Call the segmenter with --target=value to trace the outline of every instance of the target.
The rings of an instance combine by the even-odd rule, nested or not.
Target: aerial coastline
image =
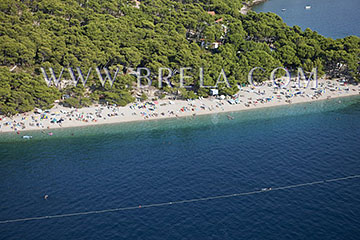
[[[250,11],[253,6],[260,4],[267,1],[268,0],[254,0],[249,3],[248,4],[244,3],[244,6],[241,8],[240,13],[244,15],[245,15]]]
[[[274,85],[270,82],[266,82],[262,86],[256,87],[249,85],[240,89],[240,91],[235,96],[231,97],[220,96],[208,98],[201,98],[193,100],[178,100],[166,99],[133,103],[129,104],[124,107],[120,107],[112,105],[95,105],[84,108],[67,108],[57,104],[53,109],[46,110],[38,109],[32,112],[19,114],[13,117],[0,116],[0,133],[13,132],[20,134],[25,131],[34,130],[49,131],[53,129],[119,123],[140,121],[157,120],[170,118],[191,117],[202,115],[231,112],[272,107],[323,100],[334,98],[354,96],[360,94],[360,86],[345,83],[340,80],[332,80],[320,79],[318,88],[305,87],[299,88],[293,80],[287,88],[280,88]],[[230,114],[228,119],[231,120]]]
[[[356,216],[360,216],[360,27],[360,0],[331,1],[325,0],[227,0],[177,1],[172,0],[150,1],[141,0],[91,1],[25,1],[7,0],[1,7],[2,25],[0,39],[0,180],[1,205],[0,214],[0,239],[103,239],[158,239],[248,239],[358,239],[360,222]]]

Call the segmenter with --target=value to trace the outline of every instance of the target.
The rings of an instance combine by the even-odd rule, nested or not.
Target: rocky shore
[[[248,3],[242,3],[245,5],[241,8],[240,13],[244,15],[245,15],[249,12],[247,11],[250,11],[252,7],[259,4],[268,1],[266,0],[254,0]]]

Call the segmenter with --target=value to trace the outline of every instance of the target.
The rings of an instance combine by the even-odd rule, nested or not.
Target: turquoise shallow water
[[[338,38],[342,38],[351,35],[360,36],[360,16],[359,12],[360,6],[360,1],[356,0],[279,0],[268,0],[268,1],[253,8],[257,12],[273,12],[279,15],[289,26],[297,25],[301,27],[302,29],[309,28],[327,37]],[[306,11],[305,7],[306,5],[310,5],[311,9]],[[287,11],[281,11],[284,7]]]
[[[73,129],[55,130],[53,137],[34,131],[32,141],[25,141],[15,134],[0,134],[0,220],[125,207],[252,191],[263,187],[288,185],[360,174],[359,124],[360,120],[360,97],[353,97],[312,103],[233,113],[234,120],[228,120],[225,114],[212,115],[185,119],[111,125]],[[353,179],[347,181],[241,197],[111,213],[5,224],[0,225],[0,239],[290,239],[358,239],[360,231],[360,180]],[[44,194],[50,195],[48,200],[43,199]]]

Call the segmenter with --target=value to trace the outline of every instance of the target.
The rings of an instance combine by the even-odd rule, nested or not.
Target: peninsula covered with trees
[[[295,72],[299,66],[308,72],[316,67],[320,76],[326,74],[331,77],[343,77],[353,81],[360,81],[360,37],[352,36],[336,40],[322,36],[309,29],[303,30],[296,26],[290,27],[285,24],[280,17],[272,13],[256,13],[251,11],[245,15],[239,13],[244,3],[240,0],[71,0],[66,1],[56,0],[2,0],[0,4],[0,114],[11,115],[21,112],[31,111],[35,108],[50,108],[55,100],[63,99],[63,103],[75,107],[87,106],[100,101],[123,106],[135,100],[136,79],[131,70],[141,67],[148,67],[154,74],[153,86],[157,87],[157,73],[159,68],[166,67],[174,70],[187,67],[204,69],[204,85],[214,86],[222,69],[225,71],[232,88],[219,86],[220,94],[234,95],[237,91],[237,85],[246,82],[249,71],[256,66],[265,69],[264,76],[268,76],[274,68],[283,67]],[[51,66],[58,76],[63,68],[73,68],[80,67],[85,76],[93,68],[85,87],[81,84],[63,87],[48,86],[44,80],[41,68],[48,70]],[[195,77],[186,80],[191,89],[179,89],[179,73],[175,74],[172,80],[173,89],[164,84],[160,90],[159,99],[166,93],[176,94],[185,98],[204,97],[209,96],[209,89],[200,87],[197,79],[200,74],[196,71],[187,73]],[[106,67],[112,71],[118,67],[120,71],[113,86],[101,84],[94,68],[102,69]],[[71,79],[69,72],[63,71],[62,80]],[[141,98],[145,99],[147,95],[141,94]]]

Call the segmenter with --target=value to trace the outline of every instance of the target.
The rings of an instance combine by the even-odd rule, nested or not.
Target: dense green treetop
[[[267,77],[274,68],[283,66],[291,70],[303,67],[307,72],[316,66],[321,74],[325,73],[333,77],[342,76],[359,80],[360,38],[355,36],[335,40],[324,37],[309,29],[302,30],[298,27],[288,27],[277,14],[249,12],[246,16],[239,13],[243,1],[237,0],[82,0],[1,0],[0,5],[0,113],[9,114],[28,111],[36,107],[48,108],[64,94],[70,96],[64,104],[72,106],[86,106],[97,100],[123,105],[134,100],[132,93],[136,78],[126,73],[128,68],[147,67],[152,71],[154,80],[152,85],[157,86],[156,80],[159,67],[167,67],[174,70],[183,67],[192,67],[195,71],[188,73],[193,75],[194,79],[188,79],[186,84],[192,86],[191,91],[177,91],[185,97],[195,93],[205,97],[208,93],[208,89],[200,89],[198,68],[204,67],[204,85],[214,85],[223,68],[232,87],[220,89],[222,93],[233,94],[237,91],[236,84],[246,82],[248,72],[254,67],[264,67]],[[81,67],[84,75],[93,68],[85,89],[70,88],[60,89],[48,87],[42,78],[41,67],[47,68],[52,67],[58,76],[62,67]],[[120,71],[112,89],[108,83],[103,87],[95,71],[95,67],[112,69],[111,75],[119,65]],[[179,85],[177,73],[172,79],[174,87]],[[65,70],[62,79],[71,79],[69,72]],[[163,91],[175,92],[164,84]]]

